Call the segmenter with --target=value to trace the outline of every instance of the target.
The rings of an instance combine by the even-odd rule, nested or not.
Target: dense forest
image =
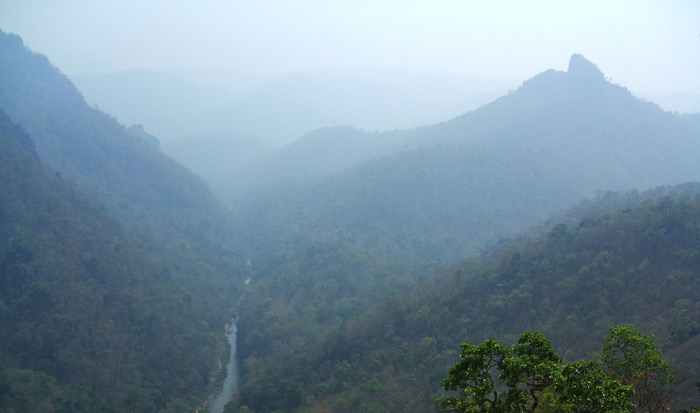
[[[580,341],[583,334],[600,344],[602,332],[619,317],[634,317],[644,331],[655,331],[660,338],[672,333],[649,325],[649,314],[636,318],[639,297],[648,292],[646,283],[633,290],[591,280],[590,295],[599,299],[595,287],[618,292],[634,302],[613,310],[606,304],[605,318],[591,309],[600,303],[550,314],[537,306],[558,299],[569,305],[574,296],[557,296],[562,285],[555,282],[564,270],[546,280],[536,280],[537,271],[501,275],[525,282],[525,286],[493,283],[504,290],[493,297],[482,289],[454,284],[437,287],[430,282],[444,273],[465,275],[465,280],[480,279],[475,273],[488,273],[490,261],[470,261],[462,271],[452,263],[484,251],[499,251],[509,244],[502,239],[513,236],[597,190],[640,188],[699,179],[696,117],[666,113],[654,104],[637,99],[625,88],[609,83],[597,66],[574,54],[567,72],[547,71],[524,83],[520,89],[464,116],[443,123],[389,135],[375,135],[374,148],[391,143],[396,152],[361,159],[342,170],[315,169],[316,173],[291,183],[264,184],[241,197],[236,207],[255,257],[254,277],[240,308],[239,349],[244,377],[238,404],[257,411],[290,410],[434,411],[439,384],[461,340],[483,340],[494,334],[511,341],[527,328],[549,331],[567,321],[577,330],[558,329],[551,337],[566,358],[586,357],[596,346]],[[655,194],[604,196],[587,206],[601,215],[616,212],[621,203],[631,209]],[[323,132],[340,147],[308,163],[342,159],[346,154],[338,130]],[[290,145],[269,158],[291,165],[296,153]],[[579,258],[589,260],[574,272],[608,255],[588,250]],[[542,311],[544,320],[510,318],[504,307],[519,316]],[[535,282],[555,296],[543,298],[529,290]],[[558,230],[578,230],[582,216]],[[571,247],[568,236],[561,236],[552,246]],[[621,297],[605,296],[602,303],[619,304]],[[271,388],[280,392],[276,398],[267,397]],[[417,304],[412,297],[425,295],[429,297]],[[594,276],[602,275],[597,267],[589,267]],[[627,235],[640,242],[641,232]],[[674,308],[676,299],[662,309]],[[599,216],[587,214],[594,223]]]
[[[523,83],[520,88],[462,116],[436,124],[384,132],[368,132],[345,125],[315,130],[274,151],[251,136],[227,142],[240,157],[225,159],[222,151],[200,151],[201,159],[188,158],[196,168],[210,163],[214,187],[162,152],[159,140],[140,125],[126,127],[110,115],[88,105],[78,89],[46,57],[28,50],[19,36],[0,32],[0,332],[0,411],[189,411],[204,409],[222,382],[227,351],[224,326],[236,317],[241,383],[226,412],[340,412],[437,411],[455,401],[449,377],[467,352],[492,345],[508,363],[521,363],[527,343],[539,342],[562,381],[576,367],[582,376],[603,380],[606,346],[616,328],[635,328],[648,346],[664,356],[674,380],[662,395],[675,409],[687,409],[700,400],[695,384],[700,376],[700,185],[700,116],[669,113],[608,81],[593,63],[573,54],[566,72],[548,70]],[[537,400],[514,388],[513,397],[542,411],[571,408],[570,387],[563,386]],[[633,388],[608,376],[600,386],[613,386],[621,412],[629,408]]]
[[[362,315],[349,321],[337,318],[335,326],[306,340],[292,340],[300,332],[291,327],[337,312],[333,300],[322,302],[331,285],[340,285],[341,273],[330,282],[300,285],[285,304],[278,304],[272,292],[286,289],[287,279],[270,280],[260,299],[248,294],[242,306],[241,328],[252,332],[240,338],[239,350],[243,353],[246,378],[238,404],[254,411],[436,411],[440,385],[449,367],[456,362],[460,341],[478,342],[494,337],[512,344],[524,330],[540,331],[553,340],[553,347],[569,362],[592,356],[601,345],[610,325],[624,323],[656,335],[657,342],[669,358],[676,378],[673,395],[685,409],[698,397],[694,385],[700,375],[699,364],[700,305],[698,278],[700,227],[700,188],[696,184],[657,189],[646,193],[609,193],[575,206],[570,212],[513,241],[503,242],[484,256],[441,271],[435,279],[422,283],[406,294],[392,294]],[[280,307],[293,308],[302,320],[288,320],[291,312]],[[356,268],[344,266],[348,278]],[[276,397],[269,397],[271,389],[277,389]]]
[[[147,252],[144,243],[130,237],[121,225],[107,211],[88,200],[70,184],[38,163],[27,134],[0,112],[0,138],[2,142],[2,195],[0,291],[1,330],[0,355],[2,362],[0,403],[5,411],[151,411],[177,406],[184,407],[201,396],[217,366],[209,354],[218,353],[220,345],[207,326],[220,326],[222,320],[210,307],[195,298],[165,257]],[[193,347],[201,348],[203,353],[189,351]]]
[[[152,140],[118,124],[115,119],[87,105],[70,81],[43,57],[28,50],[18,36],[0,33],[0,103],[3,113],[2,268],[2,360],[2,407],[7,411],[43,410],[48,411],[187,411],[203,403],[223,374],[218,363],[225,350],[224,326],[230,319],[247,270],[232,220],[200,179],[157,150]]]

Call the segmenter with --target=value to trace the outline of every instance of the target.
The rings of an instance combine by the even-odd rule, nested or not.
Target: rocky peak
[[[571,76],[581,79],[599,79],[604,80],[604,75],[596,65],[587,60],[581,54],[573,54],[570,59],[567,73]]]

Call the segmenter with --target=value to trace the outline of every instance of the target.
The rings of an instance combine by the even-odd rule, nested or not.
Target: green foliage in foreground
[[[612,327],[602,351],[601,361],[611,376],[625,383],[633,386],[635,393],[634,400],[638,411],[651,412],[667,411],[671,405],[671,401],[668,391],[673,378],[670,371],[669,363],[663,358],[652,337],[643,335],[631,327],[621,325]]]
[[[489,339],[480,344],[463,343],[459,362],[449,369],[448,375],[442,383],[444,389],[457,395],[438,399],[438,404],[447,412],[628,412],[632,411],[655,412],[669,411],[670,403],[668,389],[672,378],[668,363],[650,336],[646,336],[630,326],[615,325],[610,327],[610,332],[603,347],[601,361],[580,361],[563,364],[562,358],[553,351],[551,341],[541,333],[525,332],[511,350],[494,339]]]

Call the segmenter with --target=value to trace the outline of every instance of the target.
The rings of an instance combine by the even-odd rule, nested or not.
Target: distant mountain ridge
[[[431,411],[436,395],[428,382],[438,383],[446,371],[438,367],[442,356],[456,358],[459,340],[488,339],[488,334],[472,336],[471,331],[488,332],[507,324],[510,310],[519,317],[516,335],[528,328],[531,309],[546,309],[546,301],[529,301],[533,296],[531,276],[556,261],[533,258],[528,264],[532,271],[519,273],[517,253],[502,260],[503,276],[485,269],[480,276],[478,264],[465,264],[464,269],[439,277],[444,283],[426,292],[425,302],[420,287],[408,295],[404,288],[433,275],[436,266],[453,264],[484,251],[506,254],[516,248],[504,241],[581,199],[610,190],[644,190],[657,185],[700,180],[700,117],[667,113],[652,103],[637,99],[626,89],[608,82],[600,70],[580,56],[573,56],[568,72],[550,70],[533,77],[515,91],[487,105],[452,120],[407,131],[391,152],[330,172],[320,167],[336,157],[308,161],[318,173],[311,180],[256,187],[240,197],[236,212],[245,229],[246,239],[255,251],[256,273],[244,300],[237,331],[244,372],[239,403],[258,411],[304,408],[335,411]],[[594,247],[633,234],[615,228],[592,243],[584,261],[568,261],[564,253],[557,256],[557,271],[573,276],[577,271],[597,271],[607,257]],[[599,333],[615,320],[602,316],[576,319],[571,325],[578,335],[593,323]],[[541,284],[549,302],[575,306],[579,299],[557,297],[553,279]],[[302,160],[290,145],[278,152],[278,164],[291,165]],[[566,225],[553,232],[551,244],[559,251],[569,246]],[[653,220],[638,242],[662,241],[665,229],[654,226]],[[580,223],[581,234],[594,224],[607,229],[605,207],[598,215]],[[343,142],[331,131],[317,131],[316,141]],[[607,310],[609,304],[627,305],[605,295],[593,308]],[[595,281],[607,287],[596,291],[615,293],[613,276]],[[581,276],[581,295],[594,289],[585,283],[593,278]],[[546,236],[532,249],[534,255],[549,245]],[[644,206],[636,210],[637,217],[657,216]],[[267,389],[282,389],[279,399],[266,398]],[[628,266],[617,267],[621,272],[639,265],[631,254]],[[434,306],[444,297],[453,297],[446,306]],[[532,239],[524,238],[523,249],[530,248]],[[502,286],[514,284],[520,288],[504,291]],[[371,304],[388,296],[380,308]],[[451,339],[443,354],[435,352]],[[413,338],[403,342],[401,330]],[[502,319],[491,314],[503,308]],[[342,143],[332,153],[343,154]],[[484,289],[472,288],[471,278]],[[458,326],[446,332],[449,321]],[[671,221],[669,229],[683,227]]]
[[[579,55],[573,55],[567,72],[549,70],[525,82],[519,89],[480,108],[452,120],[407,131],[392,153],[385,153],[381,159],[366,158],[358,164],[324,177],[321,172],[313,184],[261,189],[242,198],[240,210],[243,222],[248,222],[256,243],[264,244],[286,238],[280,233],[294,227],[301,237],[335,231],[355,243],[398,237],[440,255],[446,253],[454,259],[474,251],[476,240],[483,243],[517,231],[578,199],[599,190],[642,189],[654,186],[700,179],[700,135],[695,118],[665,112],[652,103],[639,100],[624,88],[607,82],[599,69]],[[277,159],[277,164],[301,162],[303,155],[293,153],[289,146],[289,160]],[[307,162],[312,165],[322,160],[312,157]],[[322,130],[316,140],[323,140]]]
[[[250,179],[251,171],[273,168],[270,164],[291,166],[283,173],[267,174],[277,176],[296,176],[296,169],[290,165],[305,163],[307,171],[314,171],[315,166],[324,163],[338,165],[333,169],[319,169],[313,174],[317,178],[329,172],[338,172],[360,163],[404,149],[418,149],[436,144],[459,145],[513,145],[543,149],[566,157],[567,161],[603,163],[610,169],[610,185],[604,186],[619,189],[628,187],[658,185],[673,181],[681,181],[688,177],[674,174],[666,159],[673,158],[682,164],[681,170],[691,169],[693,161],[682,155],[685,151],[673,152],[676,145],[683,145],[695,151],[692,141],[693,133],[700,132],[697,120],[700,116],[686,115],[681,116],[663,111],[655,104],[637,99],[627,89],[607,82],[600,68],[576,53],[571,57],[568,70],[564,72],[549,70],[523,83],[520,88],[481,107],[451,120],[408,130],[380,133],[354,133],[355,137],[365,141],[365,156],[356,156],[354,164],[341,161],[340,157],[350,153],[359,153],[352,143],[342,144],[336,131],[320,130],[310,134],[317,141],[333,141],[337,147],[335,153],[318,152],[306,137],[256,161],[247,164],[236,174],[231,175],[229,188],[222,186],[219,192],[230,199],[241,194],[241,185],[238,181],[245,182],[246,188],[254,188],[255,184],[265,186],[274,183],[275,179],[260,179],[265,173],[256,173],[258,179]],[[635,167],[636,158],[644,153],[644,164],[663,164],[665,173],[656,175],[662,168],[655,169],[652,175],[647,168]],[[383,145],[385,149],[379,153],[369,148],[375,145]],[[661,148],[658,143],[663,139],[668,139],[668,149]],[[655,149],[644,152],[647,145],[658,145]],[[305,153],[294,148],[303,146],[305,140]],[[382,144],[391,140],[392,146]]]
[[[226,201],[233,205],[245,197],[246,192],[268,187],[305,184],[331,174],[339,172],[366,161],[394,153],[401,148],[406,138],[415,132],[401,130],[379,133],[370,133],[348,126],[339,126],[316,130],[301,137],[292,143],[241,165],[220,181],[217,190]]]
[[[505,78],[484,79],[441,73],[370,71],[348,71],[310,70],[305,72],[271,75],[251,82],[251,87],[228,89],[222,77],[220,87],[212,86],[212,80],[205,86],[200,85],[201,80],[189,81],[171,74],[141,70],[131,70],[107,74],[92,74],[74,75],[72,79],[88,100],[127,123],[142,124],[162,140],[184,139],[205,133],[228,130],[238,135],[255,136],[268,144],[281,145],[319,128],[347,125],[372,131],[411,127],[457,115],[456,106],[467,104],[471,108],[486,102],[515,85],[517,81]]]

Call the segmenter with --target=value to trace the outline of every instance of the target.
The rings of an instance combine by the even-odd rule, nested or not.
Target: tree
[[[498,391],[498,384],[503,382],[503,377],[495,375],[494,370],[502,371],[504,359],[511,357],[511,351],[494,339],[489,339],[478,345],[467,343],[461,343],[462,351],[459,362],[449,370],[447,378],[443,380],[443,388],[448,391],[459,391],[456,396],[438,400],[439,405],[449,412],[464,412],[475,411],[494,412],[503,411],[503,407],[507,404],[508,396]]]
[[[605,412],[622,413],[631,411],[636,407],[631,398],[636,392],[632,384],[623,383],[598,361],[582,361],[563,364],[562,358],[552,350],[551,341],[541,333],[525,332],[511,350],[492,338],[478,345],[463,343],[459,362],[450,369],[442,384],[445,391],[458,391],[453,397],[438,399],[438,403],[446,412],[522,412],[549,411],[582,413]],[[659,368],[656,364],[649,362],[641,365]],[[638,333],[632,338],[645,337]]]
[[[458,395],[445,399],[440,399],[439,404],[448,411],[467,412],[476,410],[494,412],[511,411],[516,412],[535,411],[539,403],[539,395],[558,380],[560,374],[559,365],[563,359],[553,351],[550,340],[540,333],[525,332],[511,350],[491,338],[478,346],[463,342],[460,362],[450,369],[448,376],[443,382],[444,389],[448,391],[458,390]]]
[[[559,366],[563,359],[553,351],[550,340],[540,333],[525,332],[513,347],[513,357],[507,359],[504,364],[504,372],[507,379],[507,383],[510,388],[526,392],[530,399],[530,412],[534,412],[539,403],[539,395],[558,380],[560,375]]]
[[[657,347],[652,336],[645,336],[633,327],[622,325],[615,325],[610,327],[610,332],[603,347],[601,361],[608,374],[622,383],[632,385],[634,389],[634,394],[631,398],[636,407],[634,411],[641,412],[663,412],[669,409],[671,402],[668,390],[673,379],[668,362],[663,359],[663,354]]]
[[[609,413],[627,412],[634,408],[634,404],[628,400],[634,392],[632,385],[625,385],[616,380],[609,377],[602,368],[600,363],[596,361],[582,361],[580,362],[571,362],[563,367],[560,379],[554,387],[554,397],[556,401],[556,411],[562,411],[580,413],[611,412]]]

